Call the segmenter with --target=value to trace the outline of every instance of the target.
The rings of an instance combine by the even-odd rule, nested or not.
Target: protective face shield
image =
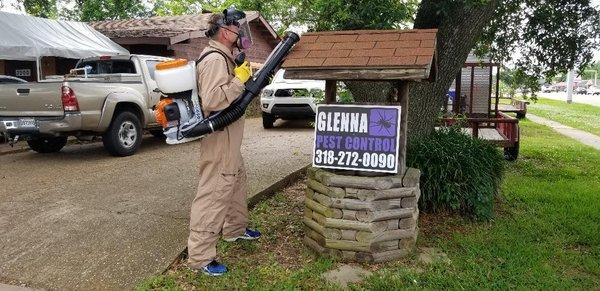
[[[236,42],[236,46],[241,50],[250,48],[253,43],[249,25],[244,12],[237,10],[233,8],[230,8],[223,11],[224,17],[223,25],[234,25],[239,28],[238,37]]]

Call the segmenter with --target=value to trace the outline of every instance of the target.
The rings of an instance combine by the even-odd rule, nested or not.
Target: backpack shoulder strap
[[[227,61],[227,57],[223,52],[216,50],[211,50],[202,55],[196,60],[195,64],[196,66],[209,55],[213,53],[217,53],[221,55],[225,60],[227,68],[228,73],[229,71],[229,65]]]
[[[217,53],[221,55],[224,59],[227,67],[227,71],[229,74],[229,64],[227,60],[227,56],[222,52],[217,50],[212,50],[207,52],[202,55],[195,61],[195,65],[198,66],[199,63],[203,60],[209,55],[213,53]],[[202,100],[198,91],[198,94],[200,109],[202,112]],[[213,113],[209,113],[209,115],[211,114]]]

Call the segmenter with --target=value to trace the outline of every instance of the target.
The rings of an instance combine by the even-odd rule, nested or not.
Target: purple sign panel
[[[357,170],[377,172],[398,173],[398,150],[401,106],[348,105],[318,105],[315,123],[315,135],[313,157],[313,166],[323,168]]]

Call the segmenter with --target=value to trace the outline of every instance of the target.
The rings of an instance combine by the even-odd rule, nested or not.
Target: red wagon
[[[464,131],[476,138],[487,140],[504,149],[505,158],[512,161],[518,158],[520,137],[519,120],[501,111],[499,103],[499,82],[500,66],[487,59],[478,59],[471,54],[461,71],[456,78],[451,88],[452,95],[449,94],[445,101],[443,109],[445,117],[441,120],[443,125],[456,124],[460,120],[464,120]]]

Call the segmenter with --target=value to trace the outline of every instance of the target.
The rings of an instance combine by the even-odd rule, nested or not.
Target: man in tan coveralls
[[[217,276],[227,272],[227,268],[216,261],[216,245],[221,232],[225,240],[232,241],[239,239],[258,239],[260,232],[247,228],[248,216],[246,197],[247,185],[244,164],[241,154],[241,148],[244,126],[243,117],[223,129],[207,135],[200,142],[200,159],[199,163],[200,177],[196,196],[192,203],[188,244],[188,264],[190,268],[201,270],[206,274]],[[211,39],[201,55],[200,61],[197,65],[198,79],[198,86],[204,117],[226,108],[244,91],[244,83],[251,77],[251,71],[247,61],[238,67],[234,64],[233,47],[240,47],[239,40],[241,36],[239,20],[246,16],[243,12],[230,9],[221,14],[213,14],[210,19],[210,25],[206,34]]]

